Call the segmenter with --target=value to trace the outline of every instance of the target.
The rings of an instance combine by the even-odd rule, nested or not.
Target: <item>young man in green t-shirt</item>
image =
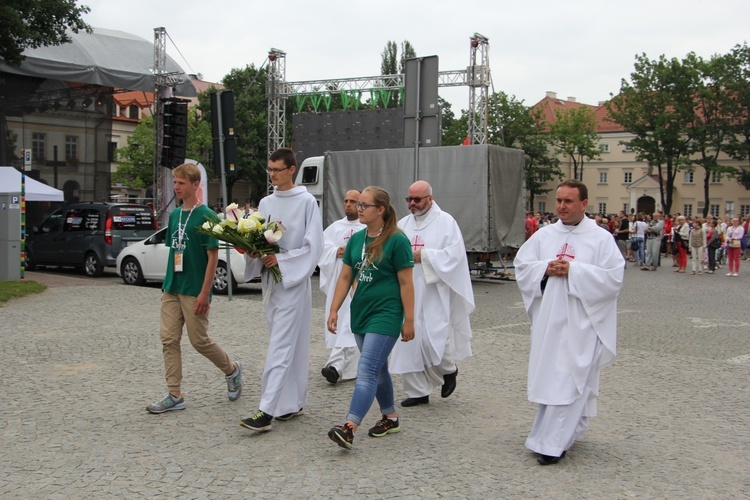
[[[218,241],[214,238],[196,233],[195,228],[205,223],[207,215],[215,215],[213,211],[201,203],[198,194],[202,174],[196,165],[185,163],[173,169],[173,184],[176,197],[183,202],[182,207],[174,210],[170,213],[165,244],[170,248],[166,275],[164,280],[160,320],[160,334],[162,342],[168,392],[159,400],[147,406],[148,412],[155,413],[185,409],[185,404],[181,389],[182,372],[181,341],[183,326],[187,328],[188,336],[193,347],[225,373],[229,399],[233,401],[238,399],[241,393],[241,363],[232,362],[222,348],[208,336],[208,314],[210,306],[212,285],[218,261]]]

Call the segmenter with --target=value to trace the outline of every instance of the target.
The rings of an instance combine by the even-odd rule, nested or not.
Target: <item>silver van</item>
[[[100,276],[105,266],[114,267],[119,253],[124,247],[149,237],[157,228],[157,221],[150,206],[135,204],[88,202],[71,204],[58,209],[52,213],[37,227],[33,227],[27,236],[25,247],[26,257],[26,269],[31,270],[38,266],[62,266],[80,268],[89,276]]]

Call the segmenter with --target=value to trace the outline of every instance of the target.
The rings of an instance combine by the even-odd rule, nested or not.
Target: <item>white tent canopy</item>
[[[25,197],[26,201],[64,201],[64,195],[63,191],[59,190],[26,176],[25,181]],[[8,166],[0,167],[0,194],[21,193],[21,173],[13,167]]]

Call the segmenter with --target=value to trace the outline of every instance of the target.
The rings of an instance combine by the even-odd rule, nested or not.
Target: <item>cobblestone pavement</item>
[[[433,394],[429,405],[400,409],[403,431],[376,440],[359,431],[351,452],[340,449],[325,436],[330,426],[343,421],[354,384],[329,385],[319,372],[327,356],[322,334],[324,297],[315,290],[308,403],[301,418],[273,423],[273,432],[258,435],[239,427],[239,420],[257,409],[260,377],[267,345],[267,330],[257,285],[244,286],[232,301],[217,296],[211,311],[211,333],[244,367],[244,392],[239,402],[228,402],[223,375],[184,341],[186,411],[149,415],[144,406],[165,392],[158,328],[159,286],[128,287],[112,279],[102,282],[57,282],[42,294],[15,300],[0,308],[0,378],[0,498],[180,497],[185,498],[312,498],[357,496],[379,498],[521,498],[551,496],[562,498],[727,498],[750,496],[750,286],[750,263],[743,262],[740,276],[676,274],[668,266],[646,273],[629,266],[619,305],[619,350],[616,364],[603,372],[598,417],[558,466],[540,467],[524,445],[536,408],[526,400],[528,325],[515,283],[475,283],[474,357],[461,364],[456,393],[445,400]],[[365,419],[365,429],[379,418],[376,407]],[[30,273],[29,279],[44,281],[45,273]],[[395,378],[398,398],[404,398],[400,379]]]

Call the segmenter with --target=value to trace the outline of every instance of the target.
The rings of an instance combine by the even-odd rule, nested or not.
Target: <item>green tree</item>
[[[727,152],[732,158],[739,161],[750,160],[750,47],[745,43],[736,46],[724,57],[727,69],[727,77],[723,84],[731,98],[731,109],[730,113],[734,129],[735,136],[738,140],[728,145]],[[743,168],[737,170],[736,175],[737,179],[746,189],[750,189],[750,170]]]
[[[139,122],[131,136],[127,138],[127,147],[116,149],[116,159],[120,164],[112,175],[112,183],[120,183],[132,188],[142,189],[152,185],[154,180],[154,118],[149,116]]]
[[[710,205],[710,181],[713,175],[724,175],[733,176],[737,173],[734,167],[723,165],[719,160],[720,155],[734,149],[737,142],[737,128],[733,111],[735,106],[734,100],[735,96],[727,90],[731,86],[733,70],[731,58],[725,55],[716,55],[707,61],[691,53],[683,60],[683,65],[692,71],[695,82],[693,121],[688,124],[687,133],[690,139],[691,157],[692,164],[704,169],[703,185],[704,205],[702,217],[707,216]]]
[[[127,140],[127,146],[116,151],[116,158],[120,164],[112,177],[114,182],[123,184],[129,187],[141,189],[152,186],[154,178],[154,140],[155,134],[153,117],[146,117],[138,123],[134,132]],[[195,107],[189,107],[188,112],[188,129],[186,153],[186,158],[195,160],[203,164],[209,170],[210,151],[212,146],[210,123],[200,118],[198,111]]]
[[[692,73],[677,59],[668,59],[662,55],[658,60],[650,60],[645,54],[636,56],[635,69],[628,80],[622,79],[620,93],[607,103],[611,119],[622,126],[636,137],[624,143],[636,151],[636,160],[647,162],[650,174],[655,167],[659,173],[661,203],[666,213],[670,212],[673,200],[674,184],[677,172],[689,165],[690,139],[686,133],[687,128],[693,117],[694,86]]]
[[[401,43],[401,54],[399,62],[399,73],[404,75],[405,71],[406,61],[408,59],[416,58],[417,57],[415,49],[409,41],[407,39]]]
[[[221,80],[226,89],[234,91],[235,107],[235,133],[237,149],[236,175],[227,179],[228,200],[232,200],[232,188],[235,182],[241,179],[250,181],[252,188],[252,196],[257,199],[265,195],[267,176],[265,169],[269,155],[267,143],[268,133],[268,105],[266,95],[267,73],[250,65],[243,68],[234,68]],[[210,113],[209,95],[200,97],[204,120],[210,123],[211,118]],[[288,100],[287,118],[292,116],[292,102]],[[291,134],[291,126],[286,125],[287,134]]]
[[[551,135],[545,131],[547,126],[543,118],[541,109],[529,108],[515,98],[502,92],[492,93],[488,100],[488,143],[507,147],[518,148],[524,151],[525,167],[525,182],[529,197],[529,206],[533,208],[535,197],[549,192],[551,188],[545,188],[547,182],[555,178],[562,179],[563,173],[559,167],[560,160],[550,150]]]
[[[398,48],[398,44],[394,41],[388,41],[381,55],[381,75],[390,75],[403,74],[405,70],[405,60],[416,57],[416,52],[410,41],[406,40],[401,43],[401,54],[399,57]],[[396,91],[390,91],[385,101],[380,103],[385,107],[394,108],[402,106],[400,92]]]
[[[557,153],[569,158],[573,166],[573,175],[575,179],[582,180],[584,163],[601,157],[598,145],[598,135],[596,131],[596,121],[595,112],[587,106],[581,106],[570,110],[555,110],[555,121],[549,125],[550,139]]]
[[[393,75],[398,74],[398,44],[394,41],[388,41],[381,55],[381,75]]]
[[[24,59],[23,51],[28,48],[33,48],[68,43],[72,40],[65,30],[70,30],[75,33],[83,30],[90,33],[93,29],[81,19],[81,15],[89,12],[90,8],[86,6],[77,6],[75,0],[4,0],[0,6],[0,61],[12,66],[19,66]]]

